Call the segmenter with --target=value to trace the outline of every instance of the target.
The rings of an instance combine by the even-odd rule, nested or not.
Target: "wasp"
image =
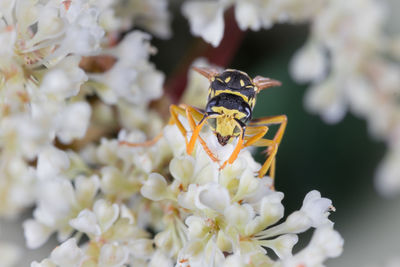
[[[210,158],[217,163],[220,160],[214,155],[200,135],[200,131],[206,123],[215,135],[220,145],[224,146],[233,139],[238,139],[235,148],[229,157],[220,167],[222,170],[228,163],[232,164],[236,159],[240,151],[245,147],[251,146],[262,147],[267,147],[266,151],[267,157],[264,163],[258,172],[258,177],[263,177],[269,170],[269,176],[274,178],[275,172],[276,155],[287,125],[287,115],[270,116],[254,119],[252,119],[252,115],[258,93],[266,88],[282,85],[279,81],[259,76],[252,79],[244,72],[233,69],[227,69],[221,72],[211,68],[204,68],[194,67],[193,69],[205,77],[210,81],[210,85],[208,93],[208,101],[205,110],[184,104],[179,105],[171,105],[170,110],[171,118],[168,124],[175,124],[185,138],[187,154],[192,154],[196,141],[198,140]],[[122,141],[121,144],[132,146],[146,146],[154,144],[162,136],[161,134],[152,140],[142,143],[131,143]],[[187,131],[178,118],[179,115],[186,117],[189,123],[192,133],[190,140],[187,140]],[[279,124],[279,127],[272,139],[264,138],[269,129],[268,125]]]

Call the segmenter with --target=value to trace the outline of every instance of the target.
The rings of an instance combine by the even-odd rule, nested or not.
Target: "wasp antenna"
[[[271,87],[280,86],[283,84],[279,81],[268,78],[267,78],[260,76],[256,76],[253,80],[254,85],[257,87],[257,93],[264,89]]]
[[[199,67],[193,67],[193,69],[211,81],[214,77],[218,75],[219,73],[218,71],[212,68],[203,67],[205,68]]]

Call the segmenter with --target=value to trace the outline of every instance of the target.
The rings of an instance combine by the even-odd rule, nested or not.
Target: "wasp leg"
[[[275,167],[276,159],[275,159],[278,149],[278,147],[282,139],[287,123],[287,119],[286,115],[277,115],[279,116],[274,116],[257,119],[250,122],[248,126],[248,130],[253,129],[257,130],[266,125],[275,124],[281,124],[273,139],[272,140],[268,139],[261,139],[263,136],[261,132],[249,138],[246,144],[252,144],[256,146],[268,146],[267,153],[268,157],[259,171],[258,177],[263,177],[268,171],[272,179],[275,175]]]
[[[238,156],[239,153],[244,146],[243,144],[245,136],[245,129],[241,127],[241,133],[240,133],[238,142],[231,155],[223,164],[220,168],[221,171],[225,167],[227,163],[231,164],[235,161]]]
[[[156,143],[157,143],[159,139],[163,136],[163,132],[160,132],[157,136],[150,140],[144,142],[138,143],[133,143],[126,141],[121,141],[120,140],[119,145],[124,145],[132,147],[143,147],[152,146]]]
[[[191,106],[182,103],[179,107],[174,105],[174,111],[176,111],[174,118],[178,121],[184,131],[181,130],[181,133],[184,135],[187,147],[187,153],[190,155],[193,151],[196,139],[199,139],[200,143],[207,154],[212,160],[216,162],[220,160],[211,152],[206,143],[199,135],[200,131],[206,120],[206,118],[203,113]],[[187,132],[178,119],[177,113],[187,117],[190,126],[193,133],[191,138],[188,143],[186,137],[187,136]],[[195,120],[200,121],[199,125],[196,125]]]
[[[183,104],[179,106],[175,105],[170,105],[170,111],[171,117],[168,124],[171,125],[176,124],[179,130],[184,137],[187,148],[187,153],[190,154],[192,153],[194,148],[195,142],[198,138],[208,156],[215,162],[219,161],[217,157],[211,152],[206,143],[199,135],[200,131],[206,120],[206,118],[203,113],[195,108],[188,105]],[[152,146],[163,136],[162,132],[153,139],[145,142],[139,143],[133,143],[125,141],[120,141],[119,144],[133,147],[137,147]],[[187,131],[179,119],[179,115],[186,117],[193,133],[189,143],[187,137]],[[196,121],[200,121],[199,125],[196,125]]]
[[[279,145],[281,141],[285,131],[287,124],[287,116],[285,115],[278,115],[276,116],[271,116],[252,120],[249,124],[249,126],[272,125],[270,124],[280,124],[279,128],[274,137],[273,140]]]
[[[181,108],[175,105],[171,105],[170,107],[170,111],[171,117],[168,123],[170,125],[176,124],[178,128],[181,132],[185,139],[186,144],[188,144],[186,136],[186,130],[181,123],[178,118],[178,113],[182,113]],[[156,137],[150,140],[143,142],[137,143],[133,143],[126,141],[121,141],[120,140],[119,145],[124,145],[132,147],[142,147],[151,146],[158,142],[159,139],[163,136],[163,132],[160,132]]]
[[[178,115],[186,116],[186,114],[185,109],[176,105],[171,105],[169,109],[171,117],[168,123],[170,125],[176,124],[178,128],[182,134],[184,136],[186,145],[188,144],[187,137],[187,131],[179,120]],[[143,142],[139,143],[133,143],[125,141],[120,141],[119,144],[134,147],[140,147],[151,146],[155,144],[163,135],[163,132],[160,132],[156,137],[148,141]],[[192,109],[197,113],[194,113],[194,117],[199,120],[203,117],[203,114],[196,110],[196,109]]]

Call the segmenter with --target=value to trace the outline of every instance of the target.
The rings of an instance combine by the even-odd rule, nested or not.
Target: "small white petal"
[[[153,240],[145,239],[136,239],[138,240],[134,240],[129,244],[129,248],[131,252],[134,256],[135,257],[146,259],[150,258],[154,252],[153,243],[154,245]]]
[[[189,216],[185,221],[185,223],[188,227],[188,237],[191,239],[196,238],[200,238],[204,237],[207,232],[209,231],[209,227],[205,224],[204,218],[201,218],[197,216],[191,215],[193,216]]]
[[[316,229],[314,234],[310,243],[310,245],[314,245],[319,247],[323,250],[325,255],[328,257],[332,258],[337,257],[342,253],[343,249],[344,240],[343,239],[338,232],[333,229],[331,225],[328,224]]]
[[[216,2],[206,1],[208,2],[200,1],[192,1],[190,2],[185,2],[182,7],[182,12],[185,17],[189,20],[190,24],[191,31],[193,35],[200,36],[206,41],[210,43],[215,47],[218,46],[223,36],[224,28],[224,21],[223,17],[224,7],[222,7],[220,3]]]
[[[173,259],[164,254],[161,250],[157,250],[151,258],[151,259],[148,266],[151,267],[170,267],[174,266],[173,263]]]
[[[114,223],[118,218],[119,216],[119,207],[117,203],[112,204],[108,202],[103,199],[100,199],[95,202],[93,209],[93,211],[102,230],[102,232],[106,232]]]
[[[37,174],[40,179],[53,178],[62,172],[68,169],[70,165],[69,159],[67,155],[64,151],[58,149],[52,146],[47,147],[39,153],[37,167]]]
[[[294,212],[288,216],[284,224],[281,225],[287,230],[285,230],[281,233],[300,233],[305,231],[310,228],[312,224],[312,220],[311,219],[305,212],[300,211],[296,211]]]
[[[174,178],[178,180],[185,185],[189,183],[190,179],[193,175],[194,169],[194,161],[192,157],[186,157],[182,159],[174,158],[173,158],[170,163],[169,167],[171,174]]]
[[[307,92],[304,99],[305,105],[311,112],[316,113],[320,113],[323,119],[328,123],[335,123],[341,120],[344,116],[347,110],[347,109],[343,93],[341,92],[340,88],[338,88],[333,79],[328,79],[319,84],[312,86]]]
[[[70,220],[69,223],[71,226],[79,231],[97,236],[101,235],[101,229],[99,225],[98,224],[96,215],[91,211],[86,209],[82,210],[76,218]]]
[[[65,144],[71,143],[73,139],[78,138],[83,138],[86,132],[91,114],[91,109],[89,104],[85,102],[76,102],[66,107],[60,116],[58,124],[57,136],[59,137],[61,142]]]
[[[248,204],[240,205],[235,202],[231,205],[225,209],[224,214],[226,219],[228,220],[229,224],[231,224],[238,228],[244,228],[248,223],[255,215],[255,213],[252,207]]]
[[[64,220],[70,216],[72,209],[78,206],[76,201],[73,187],[70,181],[60,177],[57,177],[52,179],[47,179],[40,182],[37,187],[38,206],[34,212],[34,217],[39,221],[49,226],[55,226],[59,222]]]
[[[178,195],[178,202],[181,207],[188,209],[194,209],[196,208],[195,204],[198,190],[198,185],[194,184],[190,184],[187,190],[187,192],[183,192]]]
[[[164,177],[157,173],[151,173],[148,178],[147,180],[142,187],[140,191],[143,196],[149,199],[156,201],[162,200],[167,198],[169,194],[168,192],[167,183]]]
[[[116,244],[106,244],[104,245],[103,245],[100,252],[99,261],[99,267],[114,267],[121,266],[127,262],[129,254],[129,251],[127,247],[118,245]]]
[[[259,7],[253,3],[249,1],[238,1],[236,5],[235,6],[235,17],[239,27],[242,31],[244,31],[249,28],[254,31],[258,31],[261,27],[261,21],[258,17],[258,9]]]
[[[307,194],[303,202],[303,207],[302,205],[301,211],[305,212],[308,215],[312,222],[312,227],[317,227],[322,224],[331,223],[331,221],[327,218],[329,214],[329,212],[328,212],[332,206],[332,201],[326,198],[322,198],[320,193],[318,191],[314,190]]]
[[[50,257],[52,261],[61,267],[79,267],[84,258],[84,252],[77,246],[75,238],[70,238],[72,239],[69,239],[59,246],[55,248],[52,252]]]
[[[244,257],[240,255],[236,254],[232,254],[234,255],[229,255],[226,259],[223,265],[221,266],[226,267],[244,267],[246,266]]]
[[[52,229],[32,219],[29,219],[23,223],[24,233],[25,238],[26,242],[28,248],[33,249],[37,248],[44,244],[46,242],[53,231]]]
[[[50,260],[48,259],[46,259],[44,260],[39,263],[35,261],[31,263],[30,267],[57,267],[57,265]]]
[[[311,42],[301,49],[297,51],[291,62],[290,69],[292,75],[296,81],[301,82],[319,81],[324,78],[327,71],[327,64],[325,56],[321,47],[316,44]]]
[[[91,205],[94,198],[100,186],[100,181],[98,176],[96,175],[92,175],[91,177],[79,176],[75,179],[75,193],[77,201],[79,202],[81,206],[87,208]]]
[[[218,184],[214,183],[209,183],[199,187],[195,201],[196,206],[200,209],[210,209],[218,212],[223,213],[224,209],[228,206],[230,202],[230,198],[229,193],[227,189]]]
[[[276,253],[279,258],[286,258],[292,256],[292,251],[293,247],[298,241],[298,236],[294,234],[285,234],[287,235],[278,236],[280,237],[270,240],[264,240],[262,244],[272,249]]]

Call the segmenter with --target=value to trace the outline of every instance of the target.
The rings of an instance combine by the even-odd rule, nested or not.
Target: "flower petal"
[[[219,45],[220,41],[222,40],[224,29],[224,24],[223,15],[224,9],[219,2],[203,1],[192,1],[190,2],[185,2],[182,7],[182,12],[185,17],[189,20],[191,31],[193,35],[200,36],[206,41],[211,44],[215,47]]]

